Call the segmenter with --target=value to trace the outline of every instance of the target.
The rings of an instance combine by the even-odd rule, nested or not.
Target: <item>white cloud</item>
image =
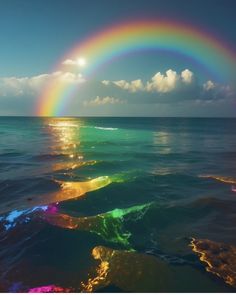
[[[78,64],[77,60],[67,59],[63,61],[62,64],[65,65],[78,65]]]
[[[113,105],[116,104],[122,104],[126,101],[122,100],[120,100],[120,99],[108,96],[104,97],[99,97],[98,95],[95,99],[88,101],[84,101],[84,105],[87,106],[95,106],[111,104]]]
[[[75,84],[79,84],[85,82],[85,80],[82,75],[82,74],[78,73],[80,74],[76,74],[69,72],[58,72],[58,75],[54,77],[57,79],[61,82],[66,83]]]
[[[181,77],[183,82],[187,84],[191,84],[193,81],[193,76],[194,78],[193,72],[189,71],[191,70],[186,69],[185,70],[181,72]]]
[[[74,59],[67,59],[62,62],[63,65],[70,66],[84,67],[86,64],[86,59],[83,57],[79,57],[79,58],[72,60]]]
[[[204,90],[208,91],[215,88],[216,86],[217,85],[210,80],[207,81],[207,82],[203,84],[203,86]]]
[[[76,74],[68,72],[62,72],[58,71],[50,74],[44,74],[31,77],[24,77],[20,78],[16,77],[12,77],[0,78],[0,96],[16,96],[37,95],[43,90],[45,86],[51,83],[55,83],[74,84],[79,84],[85,82],[84,78],[80,74]]]
[[[107,86],[111,84],[112,82],[108,80],[103,80],[102,83],[103,84]]]
[[[131,81],[122,80],[116,81],[111,81],[105,80],[101,82],[107,86],[114,84],[122,89],[135,93],[135,92],[144,91],[149,92],[166,93],[171,92],[180,88],[183,88],[192,84],[194,84],[194,74],[190,70],[186,69],[179,74],[171,69],[168,69],[165,74],[158,72],[152,77],[150,81],[144,82],[140,79],[135,80]]]
[[[123,89],[127,90],[131,92],[135,92],[144,90],[144,86],[142,81],[139,79],[135,80],[134,80],[130,82],[125,81],[125,80],[116,81],[112,82],[119,87]],[[104,84],[106,85],[105,82]]]
[[[150,82],[147,82],[146,89],[149,92],[158,92],[165,93],[173,91],[176,87],[179,80],[179,75],[174,71],[170,69],[167,72],[166,70],[166,75],[164,75],[159,72],[153,76]]]

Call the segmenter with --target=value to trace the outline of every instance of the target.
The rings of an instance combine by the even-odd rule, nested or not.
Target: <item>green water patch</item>
[[[129,240],[132,234],[124,226],[125,221],[126,217],[135,221],[142,218],[153,203],[146,203],[148,204],[139,205],[123,209],[115,209],[111,211],[94,216],[86,217],[73,217],[69,215],[65,214],[58,213],[52,214],[43,214],[43,218],[49,223],[59,227],[73,230],[77,230],[88,231],[96,234],[102,237],[106,241],[118,244],[123,246],[128,249],[133,249]]]

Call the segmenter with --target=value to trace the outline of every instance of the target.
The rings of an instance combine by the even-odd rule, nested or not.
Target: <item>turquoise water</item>
[[[134,118],[45,118],[1,117],[0,125],[0,291],[27,292],[36,288],[59,288],[58,291],[72,291],[185,292],[231,292],[235,289],[218,276],[206,271],[205,264],[201,262],[190,246],[191,238],[204,239],[236,246],[236,197],[234,183],[236,187],[236,120],[232,119]]]

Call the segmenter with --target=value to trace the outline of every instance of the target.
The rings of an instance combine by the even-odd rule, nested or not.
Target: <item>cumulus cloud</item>
[[[127,90],[131,92],[135,92],[144,90],[144,86],[142,81],[139,79],[135,80],[134,80],[130,82],[126,82],[125,80],[116,81],[112,82],[119,87],[123,89]]]
[[[100,82],[103,82],[101,83],[107,86],[112,84],[112,82],[108,80],[104,80]]]
[[[207,81],[207,82],[203,84],[203,89],[207,91],[214,89],[216,87],[215,83],[214,83],[210,80]]]
[[[149,80],[145,82],[141,80],[125,81],[127,80],[112,81],[106,80],[102,81],[103,85],[107,87],[111,92],[112,87],[119,97],[118,88],[123,91],[119,92],[124,98],[128,96],[127,101],[131,103],[138,103],[142,102],[149,103],[161,103],[174,101],[195,100],[206,100],[206,101],[235,98],[235,92],[231,85],[221,85],[209,80],[202,84],[199,84],[192,71],[186,69],[178,73],[170,68],[164,73],[158,72]]]
[[[104,97],[97,96],[96,98],[88,101],[84,101],[84,105],[87,106],[95,106],[111,104],[113,105],[116,104],[122,104],[126,102],[124,100],[120,100],[120,99],[108,96]]]
[[[76,74],[68,72],[62,72],[58,71],[50,74],[44,74],[31,77],[21,77],[23,78],[16,77],[12,77],[0,78],[0,95],[5,97],[10,96],[21,96],[38,95],[43,89],[47,85],[51,83],[77,84],[83,83],[85,81],[81,74]]]
[[[131,81],[122,80],[116,81],[111,81],[105,80],[101,82],[107,86],[113,84],[123,89],[133,93],[141,91],[152,92],[162,93],[166,93],[171,92],[178,89],[183,88],[195,83],[194,74],[190,70],[186,69],[179,74],[175,70],[169,69],[163,75],[161,72],[157,72],[151,79],[150,81],[144,82],[140,79],[135,80]]]
[[[186,69],[185,70],[181,72],[181,77],[183,82],[187,84],[189,84],[193,82],[194,77],[193,72],[189,71],[191,70]]]
[[[179,75],[174,71],[170,69],[169,70],[165,72],[167,73],[164,75],[159,72],[153,76],[150,82],[148,81],[146,86],[146,90],[149,92],[155,92],[153,91],[164,93],[170,92],[174,90],[177,86],[179,79]]]
[[[145,90],[145,87],[141,79],[137,79],[129,82],[125,80],[111,81],[107,80],[103,80],[102,83],[103,84],[107,86],[115,85],[122,89],[126,90],[130,92],[136,92],[140,91]]]

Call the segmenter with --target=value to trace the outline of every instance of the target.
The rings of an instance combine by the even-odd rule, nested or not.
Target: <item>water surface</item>
[[[139,118],[43,118],[1,117],[0,124],[0,289],[7,292],[50,291],[74,291],[183,292],[230,292],[235,290],[233,284],[226,280],[227,275],[207,269],[207,263],[200,261],[200,256],[191,247],[192,239],[209,241],[210,245],[230,244],[229,249],[236,245],[236,162],[236,119]],[[210,258],[213,265],[219,258],[218,251]],[[231,250],[230,257],[235,254]]]

